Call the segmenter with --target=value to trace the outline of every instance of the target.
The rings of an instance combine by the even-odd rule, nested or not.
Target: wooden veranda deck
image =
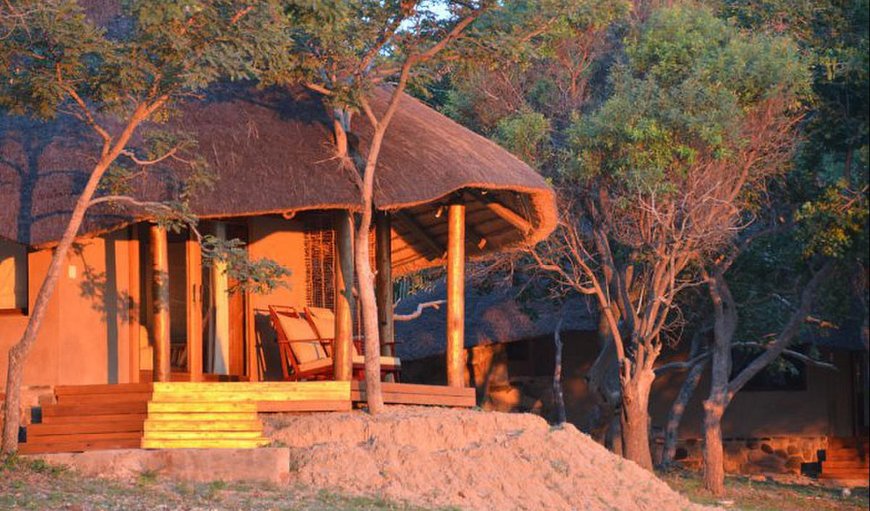
[[[27,454],[130,448],[252,448],[268,444],[258,414],[274,412],[321,412],[348,411],[365,400],[365,384],[360,382],[315,381],[311,382],[184,382],[65,386],[55,387],[53,403],[32,409],[32,424],[27,427],[27,441],[20,445],[20,453]],[[386,404],[424,405],[470,407],[475,405],[475,389],[384,382],[384,396]]]

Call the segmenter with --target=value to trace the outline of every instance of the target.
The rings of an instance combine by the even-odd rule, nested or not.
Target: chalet
[[[167,232],[146,215],[115,207],[92,207],[68,258],[25,371],[25,400],[28,407],[40,404],[22,449],[26,452],[140,445],[144,420],[158,410],[180,413],[178,401],[197,408],[195,401],[241,400],[258,410],[347,409],[351,402],[351,382],[258,383],[295,377],[282,358],[268,306],[314,307],[334,312],[335,336],[350,342],[353,307],[345,282],[352,282],[351,247],[350,215],[362,207],[356,181],[333,157],[329,126],[320,97],[306,90],[258,90],[242,85],[215,87],[205,98],[182,105],[175,124],[194,136],[216,179],[213,188],[195,196],[191,205],[203,233],[245,241],[250,258],[270,257],[292,272],[282,286],[266,294],[227,292],[232,285],[222,268],[203,265],[200,247],[189,232]],[[382,150],[375,191],[377,224],[371,237],[376,261],[378,298],[392,305],[392,280],[409,272],[444,264],[459,287],[447,307],[455,317],[446,335],[462,346],[464,260],[542,240],[553,230],[556,219],[554,194],[545,181],[532,169],[491,142],[462,127],[409,96],[403,97]],[[47,124],[16,117],[0,117],[0,344],[0,381],[4,382],[8,350],[20,337],[28,321],[29,310],[95,150],[88,129],[72,120]],[[412,387],[388,387],[387,402],[417,402],[426,391],[434,404],[473,404],[466,389]],[[155,170],[135,191],[138,197],[159,200],[171,185]],[[119,432],[93,423],[101,415],[124,421],[131,429]],[[382,307],[382,338],[391,341],[392,307]],[[168,287],[169,307],[155,307],[155,296],[166,292]],[[169,378],[155,370],[154,362],[168,359]],[[151,435],[169,446],[184,435]],[[48,427],[53,423],[87,425],[62,431]],[[388,93],[382,91],[375,96],[375,108],[383,108]],[[364,388],[353,386],[355,399],[362,399]],[[358,143],[365,146],[369,133],[363,129]],[[158,326],[168,323],[168,339]],[[228,432],[218,439],[236,438]]]
[[[856,323],[828,335],[804,339],[805,344],[814,344],[824,360],[836,366],[837,371],[796,362],[796,374],[759,374],[735,398],[723,420],[723,432],[726,449],[726,471],[736,473],[818,473],[821,459],[821,476],[866,485],[867,466],[867,354]],[[556,325],[561,323],[563,392],[568,422],[596,437],[602,428],[599,401],[591,393],[586,379],[600,350],[597,332],[599,315],[593,302],[576,298],[560,303],[544,300],[518,300],[518,289],[505,286],[477,290],[469,278],[465,299],[468,309],[465,337],[466,382],[477,389],[478,405],[488,410],[530,412],[554,418],[553,384]],[[443,313],[432,312],[410,323],[397,323],[396,337],[405,341],[397,346],[406,382],[443,383],[445,342]],[[702,400],[709,384],[705,375],[687,408],[679,432],[677,459],[687,466],[701,466],[701,448]],[[651,425],[659,457],[668,412],[686,374],[670,371],[658,377],[652,394]],[[441,282],[400,302],[399,313],[407,313],[419,304],[445,298],[445,284]]]

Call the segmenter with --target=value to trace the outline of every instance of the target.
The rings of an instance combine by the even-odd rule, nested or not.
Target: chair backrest
[[[331,309],[314,307],[306,307],[305,311],[312,323],[319,338],[325,341],[334,341],[335,337],[335,317],[334,313]],[[360,353],[355,343],[352,343],[353,355],[358,356]],[[327,346],[332,346],[332,343]]]
[[[270,312],[277,321],[276,329],[280,329],[279,334],[279,341],[286,340],[293,355],[300,364],[328,358],[328,356],[311,324],[294,309],[289,307],[285,308],[279,308],[275,306],[269,306]]]
[[[305,311],[310,319],[316,333],[320,339],[327,340],[333,340],[335,337],[335,318],[334,313],[331,309],[315,307],[306,307]]]

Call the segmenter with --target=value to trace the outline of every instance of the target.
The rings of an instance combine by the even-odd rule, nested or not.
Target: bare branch
[[[801,361],[810,365],[835,371],[839,371],[839,369],[836,365],[816,359],[796,351],[788,349],[784,349],[781,354]],[[751,347],[765,349],[769,349],[770,345],[763,344],[758,342],[750,341],[733,343],[733,347]]]
[[[406,314],[396,315],[393,316],[394,321],[410,321],[420,317],[426,308],[440,309],[440,306],[446,303],[446,300],[440,300],[425,302],[418,304],[414,312]]]
[[[137,158],[133,152],[129,150],[122,150],[120,154],[127,156],[131,160],[138,165],[143,166],[148,166],[153,165],[172,157],[176,154],[179,148],[176,146],[163,155],[155,159],[149,160],[144,160]]]

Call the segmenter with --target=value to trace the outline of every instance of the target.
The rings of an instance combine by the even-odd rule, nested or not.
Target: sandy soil
[[[703,510],[672,490],[652,474],[611,453],[572,426],[554,429],[538,416],[422,407],[389,407],[387,413],[374,417],[359,412],[309,415],[278,415],[266,417],[267,433],[273,440],[291,448],[291,474],[299,484],[351,494],[376,496],[426,506],[451,506],[475,510]]]

